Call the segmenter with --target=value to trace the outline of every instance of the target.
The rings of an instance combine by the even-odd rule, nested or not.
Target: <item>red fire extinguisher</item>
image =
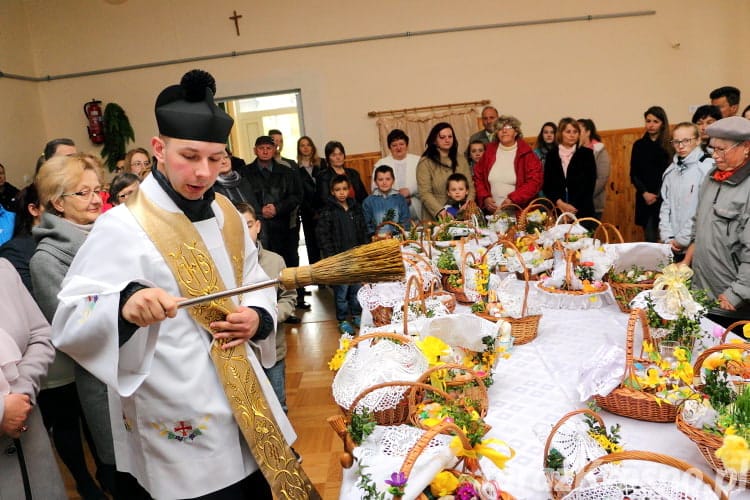
[[[93,100],[83,105],[83,110],[88,120],[88,124],[87,128],[90,139],[94,144],[102,144],[105,139],[104,134],[101,101],[93,99]]]

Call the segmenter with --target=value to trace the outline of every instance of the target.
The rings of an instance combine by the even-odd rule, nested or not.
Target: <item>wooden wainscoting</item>
[[[634,223],[635,197],[635,190],[630,181],[630,159],[632,144],[643,135],[643,128],[618,129],[599,132],[610,156],[611,162],[611,171],[607,189],[606,205],[602,220],[616,225],[627,242],[643,241],[643,230]],[[347,166],[358,171],[369,192],[371,183],[367,180],[371,179],[375,164],[381,157],[379,151],[369,153],[347,155]],[[527,142],[533,147],[536,138],[526,138]]]

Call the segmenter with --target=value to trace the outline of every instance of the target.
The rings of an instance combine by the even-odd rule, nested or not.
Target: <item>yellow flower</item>
[[[728,349],[723,351],[725,357],[729,360],[740,362],[742,361],[742,351],[738,349]]]
[[[640,385],[650,388],[654,388],[664,383],[664,379],[659,376],[659,370],[655,368],[649,368],[646,373],[646,377],[636,377]]]
[[[443,471],[436,475],[430,485],[430,491],[434,496],[439,497],[449,495],[455,491],[459,484],[458,480],[451,472]]]
[[[692,384],[694,376],[693,368],[690,363],[684,362],[680,362],[675,370],[675,374],[686,384]]]
[[[450,346],[436,337],[432,336],[429,336],[424,339],[415,342],[418,347],[426,357],[430,366],[436,365],[440,363],[440,356],[442,356],[450,354],[451,350]]]
[[[337,371],[342,365],[345,359],[346,352],[340,349],[336,351],[336,352],[328,364],[330,370]]]
[[[644,341],[643,344],[643,350],[646,354],[650,354],[654,351],[654,347],[652,343],[648,341]]]
[[[687,350],[683,347],[677,347],[674,351],[674,355],[677,360],[682,362],[684,361],[688,361],[688,354]]]
[[[750,470],[750,450],[747,442],[743,437],[732,434],[727,434],[724,438],[722,446],[715,452],[716,457],[722,460],[726,467],[735,471],[740,474],[743,474]]]
[[[714,370],[724,365],[725,361],[721,353],[716,353],[709,355],[703,362],[703,367],[709,370]]]

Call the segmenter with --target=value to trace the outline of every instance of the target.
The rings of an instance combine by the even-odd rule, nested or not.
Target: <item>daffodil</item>
[[[642,386],[650,388],[655,388],[660,385],[664,383],[664,379],[659,376],[659,370],[655,368],[649,368],[646,372],[646,377],[637,377],[639,384]]]
[[[727,434],[724,438],[722,446],[715,452],[716,457],[722,460],[726,467],[735,471],[740,474],[745,474],[750,468],[750,450],[747,442],[743,437],[733,434]]]
[[[674,355],[677,360],[681,362],[688,361],[689,361],[689,359],[690,353],[683,347],[678,347],[674,349]]]
[[[418,347],[426,357],[429,365],[432,366],[436,365],[440,363],[440,357],[450,354],[451,350],[450,346],[440,339],[433,336],[429,336],[424,339],[415,342]]]

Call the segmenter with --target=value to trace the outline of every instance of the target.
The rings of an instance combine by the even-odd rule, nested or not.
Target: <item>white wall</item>
[[[269,53],[39,83],[10,83],[0,78],[3,105],[2,130],[0,161],[9,164],[11,180],[19,178],[19,169],[30,168],[45,139],[69,135],[84,149],[94,149],[86,136],[82,104],[93,98],[122,105],[136,130],[136,145],[146,145],[154,132],[153,103],[158,92],[193,67],[205,68],[217,77],[219,97],[301,88],[306,129],[321,149],[326,139],[340,139],[351,154],[378,150],[375,120],[367,117],[367,111],[489,99],[501,110],[521,118],[526,135],[535,135],[541,123],[568,115],[593,118],[601,130],[640,126],[644,109],[655,103],[664,106],[673,122],[689,119],[688,105],[706,103],[709,90],[724,84],[736,85],[750,95],[750,74],[741,51],[750,41],[750,2],[730,0],[630,0],[626,2],[602,2],[595,0],[540,0],[533,2],[501,2],[485,0],[446,3],[426,0],[365,2],[361,0],[242,2],[223,0],[129,0],[117,6],[102,0],[3,0],[0,4],[0,70],[15,73],[53,75],[182,58],[353,37],[504,22],[655,9],[654,16],[429,35]],[[235,8],[242,15],[239,38],[229,17]],[[33,110],[26,128],[15,126],[26,109]],[[6,29],[13,29],[17,36],[7,38]],[[92,36],[91,24],[100,27]]]

